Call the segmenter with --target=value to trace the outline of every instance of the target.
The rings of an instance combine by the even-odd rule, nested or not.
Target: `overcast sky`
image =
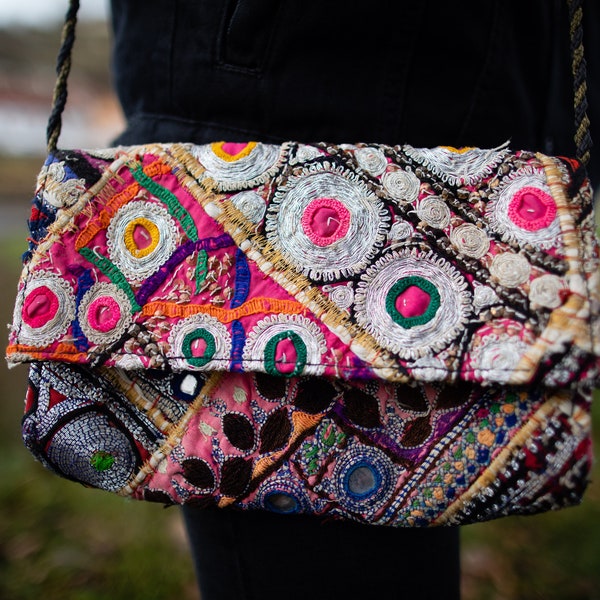
[[[62,21],[68,7],[68,0],[0,0],[0,27],[14,25],[42,27],[47,23],[53,24]],[[79,14],[80,19],[91,19],[106,18],[108,10],[108,0],[81,0],[81,6]]]

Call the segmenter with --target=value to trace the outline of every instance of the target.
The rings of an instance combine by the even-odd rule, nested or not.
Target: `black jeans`
[[[192,549],[202,600],[374,600],[379,598],[417,600],[456,600],[460,597],[459,542],[459,528],[404,529],[325,520],[316,517],[301,515],[280,515],[268,513],[184,507],[183,512]]]

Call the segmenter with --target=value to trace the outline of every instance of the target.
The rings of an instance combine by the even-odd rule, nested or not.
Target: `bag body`
[[[25,442],[41,461],[64,476],[125,495],[168,503],[202,503],[279,512],[307,512],[380,524],[412,526],[466,523],[514,513],[526,514],[579,502],[591,463],[589,404],[598,369],[598,256],[589,184],[579,162],[520,151],[372,145],[217,143],[204,145],[172,144],[53,153],[42,171],[30,222],[32,238],[19,287],[7,357],[11,363],[33,361],[24,424]]]

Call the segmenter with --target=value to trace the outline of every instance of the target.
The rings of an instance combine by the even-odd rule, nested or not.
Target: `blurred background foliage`
[[[27,373],[25,367],[8,371],[3,360],[0,364],[1,415],[0,420],[0,598],[8,600],[114,600],[140,598],[147,600],[198,600],[192,565],[178,510],[126,500],[61,480],[45,471],[23,448],[20,437],[20,421]],[[600,470],[596,465],[590,488],[581,507],[535,517],[509,518],[462,529],[462,584],[464,600],[600,600]],[[9,324],[19,270],[20,255],[25,248],[25,222],[36,175],[43,161],[45,120],[51,96],[54,57],[58,44],[58,29],[13,29],[0,31],[0,129],[3,139],[0,154],[0,320]],[[63,146],[108,145],[123,123],[109,81],[110,39],[106,22],[83,22],[80,27],[64,134],[60,141]],[[594,405],[594,425],[600,428],[600,399]]]

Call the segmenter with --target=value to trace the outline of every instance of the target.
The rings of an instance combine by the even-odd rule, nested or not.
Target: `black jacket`
[[[546,0],[467,0],[452,2],[441,0],[352,2],[334,0],[113,0],[115,83],[129,124],[119,143],[190,141],[198,143],[219,140],[378,142],[393,144],[407,142],[415,146],[497,146],[510,139],[513,148],[526,148],[559,154],[574,155],[568,24],[565,2]]]

